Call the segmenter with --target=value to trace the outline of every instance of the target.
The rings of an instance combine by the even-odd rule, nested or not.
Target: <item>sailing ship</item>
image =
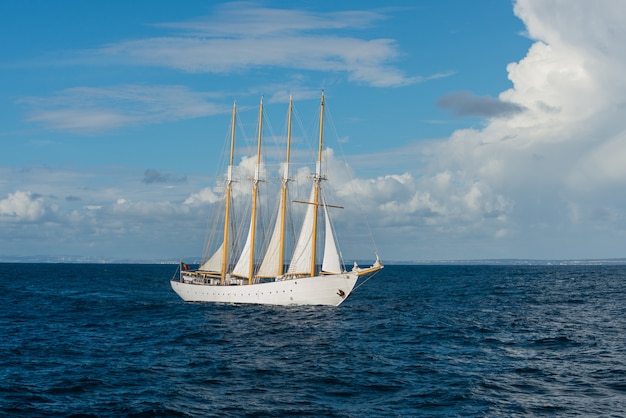
[[[308,200],[287,202],[290,179],[291,125],[293,104],[290,96],[288,112],[286,157],[281,175],[278,211],[269,243],[262,251],[257,250],[257,237],[259,189],[261,178],[261,148],[263,124],[263,99],[260,104],[256,146],[256,164],[251,183],[251,206],[248,232],[242,248],[236,245],[237,234],[232,232],[234,167],[236,103],[233,107],[231,122],[229,161],[225,179],[221,235],[221,245],[195,270],[190,270],[187,264],[181,262],[179,269],[171,281],[172,289],[186,302],[210,302],[246,304],[293,305],[325,305],[338,306],[350,296],[359,280],[363,283],[384,267],[375,251],[375,261],[370,267],[362,268],[355,262],[350,270],[346,269],[336,243],[328,208],[339,207],[327,204],[322,194],[322,183],[325,178],[322,172],[324,112],[325,103],[322,91],[319,116],[319,136],[315,169],[312,179],[311,191]],[[285,232],[287,217],[287,206],[292,203],[306,206],[299,236],[295,243],[289,263],[286,262]]]

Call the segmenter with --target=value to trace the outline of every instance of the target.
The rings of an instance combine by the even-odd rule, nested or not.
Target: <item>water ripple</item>
[[[499,267],[479,266],[388,266],[380,276],[369,282],[339,308],[285,307],[183,304],[169,288],[172,266],[60,265],[0,265],[0,290],[8,303],[1,304],[0,416],[123,416],[136,417],[313,416],[318,417],[401,416],[618,416],[626,410],[626,302],[625,292],[626,266],[588,266]],[[14,276],[29,270],[29,278],[16,286]]]

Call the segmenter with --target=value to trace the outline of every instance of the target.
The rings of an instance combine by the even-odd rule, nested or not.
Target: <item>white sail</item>
[[[275,277],[283,275],[284,251],[284,243],[287,191],[289,180],[289,168],[291,141],[292,99],[290,95],[288,116],[286,161],[283,167],[282,186],[279,200],[278,211],[273,232],[264,258],[257,274],[262,277]]]
[[[327,205],[324,205],[325,223],[325,242],[323,259],[322,264],[322,271],[328,273],[341,273],[342,270],[340,260],[339,254],[336,247],[334,236],[328,213]]]
[[[265,256],[261,264],[257,275],[263,277],[274,277],[280,275],[281,271],[279,272],[281,243],[280,241],[283,228],[283,220],[279,211],[275,224],[268,248],[266,250]],[[281,193],[279,208],[282,207],[283,201]]]
[[[250,265],[250,261],[251,243],[253,231],[252,230],[252,224],[248,233],[248,235],[244,247],[236,264],[232,272],[233,275],[241,277],[248,277],[249,273]]]
[[[202,271],[206,271],[219,272],[221,269],[222,258],[224,250],[224,245],[222,244],[214,254],[204,263],[200,266],[198,270]]]
[[[313,222],[314,213],[317,209],[314,204],[309,204],[306,210],[306,212],[299,237],[295,247],[291,262],[288,271],[291,274],[297,274],[309,273],[311,268],[312,246]],[[315,190],[313,188],[309,202],[312,202],[314,193]]]
[[[255,167],[254,176],[252,180],[252,204],[250,226],[247,238],[242,252],[233,270],[232,274],[241,277],[247,277],[250,285],[252,282],[252,277],[255,259],[255,242],[257,215],[258,184],[260,180],[261,162],[261,144],[262,132],[263,110],[263,99],[261,99],[259,110],[258,130],[256,163]]]

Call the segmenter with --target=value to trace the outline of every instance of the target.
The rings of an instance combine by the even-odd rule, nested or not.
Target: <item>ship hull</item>
[[[350,295],[358,279],[358,274],[350,272],[346,273],[293,279],[248,285],[213,285],[190,283],[183,281],[172,280],[171,285],[174,291],[186,302],[206,302],[244,304],[291,305],[321,305],[338,306]]]

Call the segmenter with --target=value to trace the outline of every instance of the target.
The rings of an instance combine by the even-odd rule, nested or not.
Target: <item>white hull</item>
[[[212,285],[191,283],[171,280],[172,289],[185,301],[190,302],[208,302],[280,305],[323,305],[338,306],[350,295],[358,279],[358,275],[353,272],[339,274],[300,278],[248,285]]]

